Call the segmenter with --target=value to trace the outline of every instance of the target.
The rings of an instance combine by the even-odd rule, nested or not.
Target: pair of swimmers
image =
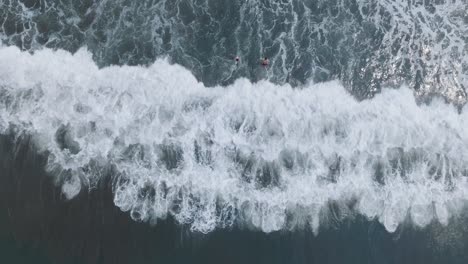
[[[264,58],[260,60],[260,64],[264,67],[268,66],[269,64],[269,59],[266,57],[264,57]],[[235,57],[235,62],[237,66],[239,65],[240,61],[240,57],[238,56]]]

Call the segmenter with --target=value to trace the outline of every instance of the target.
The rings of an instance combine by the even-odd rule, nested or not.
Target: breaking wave
[[[63,49],[74,52],[83,47],[88,47],[98,65],[149,65],[162,56],[167,56],[170,60],[187,68],[207,86],[231,84],[241,76],[255,81],[260,78],[257,70],[260,57],[267,56],[271,59],[270,74],[261,77],[278,84],[302,85],[311,79],[320,82],[338,79],[358,98],[370,98],[386,86],[400,86],[403,82],[423,96],[437,94],[459,104],[466,104],[468,73],[468,0],[287,0],[141,0],[137,1],[117,0],[72,1],[68,0],[3,0],[0,6],[0,39],[4,44],[17,46],[23,50],[33,51],[43,48]],[[235,55],[240,55],[242,63],[236,68],[232,62]]]
[[[35,143],[41,150],[49,153],[48,169],[62,187],[63,192],[69,200],[88,188],[94,188],[105,171],[113,171],[114,203],[124,211],[128,211],[134,220],[154,223],[169,216],[197,231],[207,233],[217,228],[226,228],[236,224],[269,232],[283,229],[310,228],[316,232],[327,218],[330,202],[337,206],[341,218],[358,213],[379,221],[391,232],[408,219],[421,228],[435,220],[445,225],[465,205],[467,196],[468,162],[468,114],[436,99],[429,105],[418,105],[410,88],[385,89],[372,100],[358,102],[337,82],[310,84],[296,90],[287,85],[280,86],[263,81],[254,84],[246,79],[240,79],[228,87],[207,88],[186,69],[159,59],[149,67],[131,66],[114,66],[98,69],[89,52],[82,49],[73,55],[65,51],[39,50],[32,55],[15,47],[0,47],[0,133],[32,134]]]

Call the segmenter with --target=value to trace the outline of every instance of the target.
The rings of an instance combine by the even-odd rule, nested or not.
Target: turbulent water
[[[183,68],[159,61],[147,68],[126,66],[98,69],[87,52],[79,51],[73,56],[66,52],[39,51],[32,55],[12,47],[0,49],[3,63],[0,67],[1,106],[0,127],[5,135],[9,129],[32,134],[39,147],[50,152],[49,169],[59,177],[64,193],[69,199],[78,194],[83,186],[93,188],[103,170],[111,165],[116,169],[115,204],[132,215],[134,219],[154,222],[171,214],[181,223],[190,224],[194,230],[208,232],[217,227],[227,227],[239,221],[267,232],[309,225],[316,231],[319,226],[320,214],[329,202],[352,203],[355,210],[371,218],[378,218],[389,231],[394,231],[409,214],[415,224],[424,226],[435,220],[447,225],[452,212],[461,208],[467,197],[468,170],[467,137],[468,114],[442,102],[434,102],[427,106],[418,106],[410,90],[404,87],[398,90],[387,90],[370,101],[357,102],[338,82],[310,85],[299,90],[264,82],[253,84],[242,78],[229,87],[207,88]]]
[[[468,112],[464,108],[468,78],[468,4],[466,0],[438,1],[343,0],[325,1],[292,0],[288,1],[239,0],[63,1],[0,0],[0,135],[15,135],[13,141],[21,141],[27,135],[37,151],[47,157],[45,169],[67,199],[72,201],[81,194],[98,189],[106,175],[111,175],[113,203],[134,220],[157,225],[169,218],[197,233],[205,233],[237,227],[268,233],[276,231],[295,232],[312,230],[316,236],[325,225],[359,217],[380,222],[387,232],[394,233],[405,223],[421,228],[434,224],[448,228],[466,209],[468,197]],[[259,57],[268,56],[272,62],[268,68],[259,67]],[[233,60],[235,56],[242,58],[237,67]],[[2,165],[14,161],[4,156]]]
[[[309,79],[318,82],[339,79],[359,98],[371,97],[384,86],[406,83],[422,96],[440,94],[459,103],[464,103],[466,99],[465,89],[468,81],[468,0],[301,0],[147,0],[139,1],[117,0],[54,1],[50,0],[0,0],[0,33],[2,42],[19,47],[24,50],[36,50],[44,47],[65,49],[74,52],[84,46],[88,47],[99,67],[114,64],[151,64],[157,57],[166,56],[172,61],[189,68],[196,77],[207,85],[230,84],[240,77],[256,80],[266,78],[276,83],[305,84]],[[257,62],[263,55],[271,58],[272,66],[267,74],[261,73]],[[237,70],[232,61],[235,55],[241,56],[241,66]]]

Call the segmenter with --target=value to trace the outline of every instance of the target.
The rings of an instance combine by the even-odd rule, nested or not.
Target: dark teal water
[[[242,76],[255,81],[262,77],[278,83],[303,84],[311,80],[315,82],[340,79],[357,98],[371,97],[384,86],[395,86],[406,83],[422,95],[439,94],[454,100],[460,96],[464,98],[468,71],[467,50],[468,7],[466,0],[447,1],[435,0],[416,1],[362,0],[147,0],[140,1],[116,0],[109,1],[93,0],[74,1],[69,0],[0,0],[0,35],[3,43],[20,47],[25,50],[36,50],[43,47],[64,49],[74,52],[82,47],[88,47],[99,65],[122,64],[136,65],[151,64],[157,57],[169,57],[172,62],[183,65],[192,71],[197,78],[209,86],[218,84],[227,85]],[[271,69],[268,76],[259,75],[259,59],[265,56],[270,57]],[[242,57],[240,68],[234,66],[233,59],[236,55]]]
[[[99,184],[99,188],[88,193],[82,193],[74,200],[65,200],[59,188],[52,183],[52,178],[46,175],[41,168],[46,163],[46,156],[37,154],[28,136],[24,136],[18,141],[13,141],[11,136],[1,136],[0,141],[0,153],[2,157],[0,183],[0,250],[2,263],[114,263],[132,263],[136,264],[157,263],[263,263],[267,264],[276,263],[409,263],[466,263],[468,259],[468,233],[465,213],[445,228],[435,223],[421,230],[404,224],[395,234],[388,233],[380,223],[360,217],[350,218],[337,222],[332,221],[321,228],[319,234],[315,235],[309,230],[285,231],[266,233],[251,230],[237,226],[229,229],[218,229],[207,235],[192,232],[187,228],[174,223],[170,218],[153,226],[136,222],[112,204],[112,180],[106,176]],[[336,215],[340,214],[339,208],[330,203],[330,210]]]
[[[243,77],[255,82],[265,79],[277,84],[290,84],[298,90],[309,82],[339,81],[356,99],[371,99],[385,87],[395,88],[406,83],[419,101],[440,96],[461,107],[465,104],[468,79],[468,6],[467,0],[407,0],[138,0],[0,0],[0,39],[3,46],[14,46],[31,53],[44,49],[65,50],[75,53],[82,48],[88,49],[97,65],[102,68],[114,65],[150,65],[159,58],[166,58],[172,63],[182,65],[207,87],[228,85]],[[155,225],[135,221],[140,215],[124,212],[115,205],[114,194],[121,174],[110,164],[98,164],[95,171],[104,174],[94,186],[84,184],[77,197],[67,200],[62,190],[69,178],[45,173],[50,153],[39,151],[30,138],[35,129],[25,132],[11,124],[4,131],[1,123],[3,133],[0,137],[0,263],[58,263],[62,264],[233,263],[271,264],[280,263],[355,263],[384,264],[468,263],[468,211],[462,205],[450,213],[450,222],[445,227],[435,220],[424,228],[416,227],[409,218],[393,233],[389,233],[379,221],[369,219],[357,213],[356,202],[350,199],[344,205],[329,201],[317,235],[309,227],[267,233],[240,223],[203,234],[190,229],[190,224],[180,224],[169,216]],[[451,133],[460,145],[447,145],[447,153],[426,153],[418,149],[390,148],[385,157],[392,173],[399,171],[405,184],[411,185],[412,162],[423,160],[422,156],[436,156],[429,173],[434,185],[443,181],[447,193],[461,187],[452,182],[462,182],[467,175],[462,159],[450,159],[443,156],[458,147],[463,158],[464,137],[460,137],[453,121],[436,130]],[[278,165],[239,152],[232,156],[245,183],[256,182],[257,189],[282,187]],[[29,105],[42,95],[26,92],[13,93],[17,88],[3,82],[0,86],[0,118],[22,112],[23,105],[14,103],[23,99]],[[52,145],[58,145],[62,152],[80,152],[80,146],[76,147],[70,124],[59,124]],[[192,152],[171,144],[161,145],[162,166],[169,170],[177,170],[183,154]],[[145,162],[146,146],[138,143],[127,146],[124,155],[131,162]],[[323,180],[333,185],[339,181],[341,158],[337,156],[327,161],[327,178]],[[325,118],[323,134],[335,133],[337,139],[347,137],[346,130],[339,121]],[[376,166],[370,165],[376,186],[385,186],[389,182],[380,167],[381,157],[376,157]],[[211,105],[201,97],[185,107],[182,115]],[[282,166],[292,168],[302,161],[291,151],[281,162]],[[206,134],[202,146],[195,140],[194,153],[203,157],[203,147],[214,144]],[[85,128],[93,133],[102,126],[91,118]],[[271,64],[267,71],[259,65],[259,58],[269,56]],[[275,123],[268,119],[268,136],[275,137]],[[87,114],[86,104],[73,105],[76,112]],[[197,162],[209,168],[210,152],[206,161],[197,156]],[[93,170],[93,159],[80,172]],[[232,59],[240,55],[241,61],[237,67]],[[151,189],[138,195],[151,197]],[[19,115],[22,123],[27,124],[29,119]],[[107,134],[118,133],[107,129]]]

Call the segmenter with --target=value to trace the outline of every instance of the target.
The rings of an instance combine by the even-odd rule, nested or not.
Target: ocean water
[[[468,114],[464,107],[468,82],[468,2],[463,1],[285,1],[159,0],[147,1],[20,1],[0,0],[0,253],[8,263],[467,263],[468,259],[467,207],[468,191]],[[259,58],[270,57],[270,67],[261,67]],[[239,66],[232,58],[240,56]]]

